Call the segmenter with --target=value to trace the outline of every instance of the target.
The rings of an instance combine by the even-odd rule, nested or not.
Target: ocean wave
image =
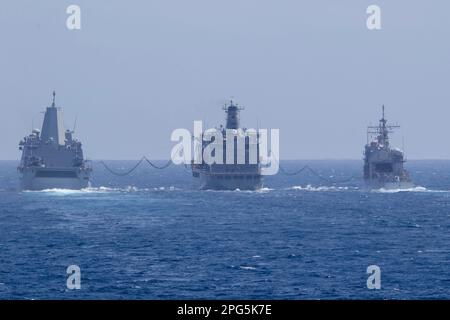
[[[155,191],[173,191],[180,190],[182,189],[172,186],[168,187],[156,187],[152,189]]]
[[[358,190],[358,188],[357,187],[339,186],[341,187],[335,186],[322,186],[314,187],[310,185],[305,185],[307,186],[294,186],[290,189],[294,190],[307,191],[319,192],[334,191],[334,192],[339,191]]]
[[[266,193],[275,190],[275,189],[265,187],[255,190],[242,190],[238,188],[237,188],[233,190],[228,190],[210,189],[206,189],[202,191],[208,192],[227,193],[236,193],[234,192],[243,193]]]
[[[40,190],[39,191],[25,190],[22,192],[29,193],[44,193],[66,195],[76,194],[97,193],[104,193],[121,192],[125,192],[136,191],[136,188],[129,186],[131,187],[123,188],[117,188],[101,187],[95,188],[91,187],[85,188],[79,190],[71,189],[65,189],[55,188]]]
[[[416,187],[401,189],[402,188],[396,189],[388,189],[382,188],[374,190],[372,190],[372,192],[379,193],[395,193],[404,192],[423,193],[445,193],[450,192],[450,191],[446,190],[433,190],[420,186],[416,186]]]
[[[274,190],[275,189],[265,187],[263,188],[262,188],[255,190],[243,190],[237,189],[233,191],[239,192],[250,193],[267,193]]]
[[[167,187],[144,188],[140,188],[133,186],[128,186],[121,188],[114,188],[102,186],[98,187],[92,187],[84,188],[79,190],[69,189],[57,189],[59,188],[46,189],[38,191],[22,191],[28,193],[44,193],[64,195],[78,194],[101,193],[128,193],[141,192],[164,191],[169,191],[182,190],[173,186]]]
[[[247,266],[241,266],[238,268],[245,270],[256,270],[256,268],[255,267]]]
[[[88,192],[87,189],[76,190],[70,189],[50,188],[52,189],[36,190],[24,190],[21,192],[26,193],[43,193],[62,194],[60,195],[69,194],[77,194],[86,193]]]

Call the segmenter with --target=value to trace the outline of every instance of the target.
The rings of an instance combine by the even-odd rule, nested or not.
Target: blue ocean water
[[[312,299],[450,299],[450,161],[409,161],[407,166],[418,187],[407,191],[366,191],[361,188],[362,161],[291,161],[282,163],[286,169],[292,171],[308,164],[323,175],[335,179],[357,178],[349,183],[335,184],[326,183],[308,172],[294,177],[281,174],[265,178],[265,189],[256,192],[236,191],[199,191],[189,173],[179,166],[160,171],[144,165],[128,177],[116,177],[107,172],[98,162],[94,162],[94,174],[91,188],[82,191],[52,190],[40,192],[18,192],[16,162],[3,160],[0,164],[0,299]],[[81,268],[81,290],[69,290],[66,286],[66,267],[74,264]],[[381,269],[381,290],[369,290],[366,285],[367,277],[366,270],[369,265],[378,265]],[[135,163],[128,161],[109,161],[110,166],[118,170],[130,168]]]

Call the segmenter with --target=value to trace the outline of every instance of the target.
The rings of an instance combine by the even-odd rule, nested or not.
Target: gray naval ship
[[[379,121],[379,126],[369,126],[367,132],[368,142],[365,147],[364,156],[364,179],[368,188],[373,189],[408,189],[414,187],[414,185],[410,178],[409,174],[404,168],[405,159],[403,151],[399,149],[390,147],[389,138],[389,133],[392,133],[394,128],[399,128],[399,125],[387,125],[387,121],[385,117],[385,109],[383,105],[382,110],[382,117]]]
[[[240,128],[240,112],[244,108],[231,101],[222,108],[226,113],[226,127],[221,126],[215,130],[222,132],[223,142],[223,164],[215,163],[211,164],[207,164],[201,156],[202,163],[198,164],[191,163],[193,177],[200,179],[200,189],[225,190],[256,190],[261,188],[263,183],[262,179],[261,170],[259,140],[259,134],[254,133],[255,139],[250,139],[249,132],[246,128]],[[244,135],[245,142],[243,145],[245,156],[244,161],[238,161],[237,150],[237,143],[238,135]],[[234,143],[234,158],[231,164],[227,158],[227,143]],[[226,131],[230,131],[237,135],[233,141],[227,141]],[[204,141],[202,135],[201,152],[212,142]],[[257,153],[252,157],[251,152]],[[250,161],[251,157],[254,161]]]
[[[62,109],[55,106],[55,92],[53,92],[53,101],[51,106],[46,109],[42,127],[42,131],[35,129],[19,143],[19,148],[22,152],[21,160],[18,170],[20,177],[21,190],[69,189],[80,189],[88,187],[92,169],[88,162],[83,158],[82,144],[72,137],[73,131],[68,130],[64,131],[63,122]]]

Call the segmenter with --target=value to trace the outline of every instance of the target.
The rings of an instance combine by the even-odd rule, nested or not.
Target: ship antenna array
[[[228,108],[231,106],[236,107],[238,111],[245,110],[245,107],[243,106],[241,106],[233,101],[233,98],[232,100],[231,98],[229,103],[225,103],[222,109],[226,111],[227,112],[228,112]]]
[[[375,135],[383,135],[394,132],[393,129],[399,128],[401,127],[397,124],[393,125],[386,125],[387,121],[385,117],[385,107],[383,104],[382,109],[382,117],[379,121],[379,125],[377,126],[368,126],[367,129],[367,144],[369,141],[369,137]]]

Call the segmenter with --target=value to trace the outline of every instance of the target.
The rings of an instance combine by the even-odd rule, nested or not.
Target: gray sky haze
[[[258,120],[262,128],[280,128],[280,150],[282,159],[360,159],[366,142],[366,125],[377,123],[381,112],[381,105],[385,103],[388,120],[403,126],[393,137],[393,143],[401,148],[403,136],[408,159],[450,159],[450,86],[450,1],[399,0],[395,1],[377,0],[308,1],[288,0],[172,0],[128,1],[44,0],[40,1],[8,0],[0,4],[0,159],[19,159],[18,141],[30,132],[33,119],[35,127],[41,127],[42,111],[51,104],[51,92],[57,90],[56,103],[64,109],[66,127],[71,128],[77,117],[76,137],[83,142],[86,155],[92,159],[138,159],[144,154],[154,159],[168,159],[173,145],[169,136],[175,128],[193,129],[193,120],[204,120],[210,127],[224,123],[223,104],[231,97],[247,108],[242,113],[242,125],[255,128]],[[366,9],[372,3],[381,7],[382,30],[369,31],[366,26]],[[71,3],[81,6],[81,30],[68,30],[66,9]]]

